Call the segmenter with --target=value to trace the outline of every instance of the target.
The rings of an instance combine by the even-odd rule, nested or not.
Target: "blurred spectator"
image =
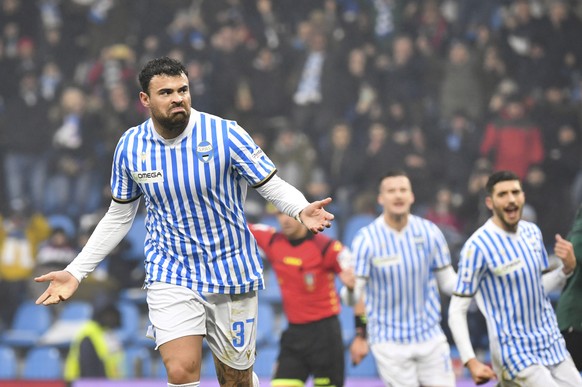
[[[359,169],[357,175],[357,185],[360,190],[373,190],[375,182],[378,182],[385,170],[379,166],[396,167],[393,163],[394,161],[398,162],[397,166],[402,166],[401,161],[403,157],[402,153],[396,155],[397,146],[392,142],[390,130],[381,122],[373,122],[367,130],[367,141],[364,147],[360,153],[361,160]]]
[[[76,335],[69,349],[64,368],[64,379],[69,382],[83,378],[118,379],[123,377],[124,357],[123,348],[119,338],[114,331],[121,327],[121,317],[119,309],[114,304],[109,304],[102,307],[96,307],[91,319],[84,324]]]
[[[472,170],[478,151],[481,135],[478,131],[474,122],[462,111],[456,111],[449,120],[445,122],[439,133],[436,147],[440,157],[437,162],[442,172],[439,174],[447,185],[451,188],[454,193],[463,193]]]
[[[456,41],[451,44],[448,53],[448,58],[444,68],[444,72],[440,92],[440,108],[441,118],[446,120],[450,118],[455,111],[463,111],[473,120],[477,121],[482,117],[483,97],[477,69],[477,63],[466,43],[460,41]]]
[[[463,232],[463,226],[461,220],[457,214],[457,207],[460,203],[456,202],[456,197],[449,187],[445,186],[441,186],[437,190],[432,202],[423,216],[437,225],[444,235],[452,255],[459,252],[465,240]]]
[[[129,46],[122,44],[114,44],[102,48],[99,58],[89,67],[86,80],[88,86],[93,90],[109,89],[121,82],[130,84],[135,81],[137,74],[135,66],[136,64],[136,56],[134,50]]]
[[[63,228],[57,227],[52,229],[48,239],[41,244],[36,255],[34,272],[33,273],[34,277],[53,271],[60,270],[71,262],[76,256],[78,252],[71,240],[71,236],[68,235]],[[30,281],[29,284],[30,290],[30,294],[35,295],[40,295],[44,291],[45,285]]]
[[[99,116],[90,110],[87,96],[79,87],[68,87],[62,94],[58,111],[54,115],[53,124],[56,128],[52,139],[53,153],[50,164],[51,168],[46,197],[46,212],[51,213],[62,213],[68,215],[77,220],[82,214],[94,211],[100,205],[100,189],[103,183],[104,176],[97,173],[103,145],[102,123]]]
[[[482,158],[475,161],[474,165],[468,180],[466,190],[463,195],[463,202],[459,208],[459,212],[462,222],[465,226],[465,235],[469,235],[482,225],[484,221],[490,218],[490,210],[486,207],[485,202],[486,192],[485,188],[488,178],[492,171],[492,167],[489,160]]]
[[[571,11],[568,0],[548,0],[547,14],[541,19],[539,30],[539,38],[543,43],[546,49],[549,62],[555,76],[565,79],[569,78],[573,71],[579,71],[582,61],[582,44],[579,38],[582,34],[582,23],[578,16]]]
[[[528,170],[532,165],[541,164],[544,160],[544,148],[541,131],[526,110],[524,102],[520,96],[514,95],[507,102],[505,106],[497,117],[487,123],[483,139],[480,146],[480,153],[482,157],[489,157],[493,164],[494,170],[511,170],[523,180]]]
[[[298,132],[286,125],[279,129],[277,134],[269,150],[269,157],[277,166],[278,174],[281,178],[293,185],[303,192],[305,192],[308,185],[312,180],[314,170],[316,166],[316,155],[315,150],[307,136],[303,133]]]
[[[342,75],[338,71],[338,67],[334,57],[328,46],[328,39],[324,33],[315,28],[310,31],[307,42],[307,48],[299,57],[292,71],[291,79],[293,104],[292,109],[292,121],[295,128],[303,133],[307,134],[316,148],[320,147],[325,131],[337,116],[338,107],[334,105],[337,97],[337,86],[342,80]]]
[[[252,62],[249,72],[249,84],[253,107],[253,112],[257,115],[259,120],[266,120],[277,117],[284,116],[289,116],[289,107],[290,102],[283,91],[272,85],[283,85],[285,82],[285,75],[281,56],[275,52],[267,48],[260,48]],[[194,102],[192,106],[196,106]]]
[[[359,187],[356,183],[361,157],[357,151],[357,147],[353,141],[353,134],[351,126],[346,121],[340,121],[332,126],[328,140],[322,152],[319,153],[319,161],[326,173],[330,188],[330,194],[334,199],[334,203],[338,211],[337,216],[344,219],[351,214],[353,204],[352,200]]]
[[[48,104],[43,100],[37,75],[33,73],[25,73],[20,80],[18,88],[7,102],[5,123],[7,130],[0,131],[6,151],[3,153],[5,173],[5,185],[9,201],[24,200],[35,210],[42,211],[42,205],[46,192],[46,184],[48,157],[50,149],[47,145],[51,142],[52,131],[48,123]]]
[[[30,297],[29,290],[29,282],[36,264],[36,258],[39,245],[50,235],[50,227],[45,217],[35,212],[22,200],[11,201],[11,208],[9,214],[5,219],[0,216],[0,294],[6,295],[0,305],[0,322],[6,327],[11,325],[15,311],[22,302]]]
[[[399,101],[407,107],[413,117],[417,117],[420,110],[425,93],[424,74],[424,64],[421,56],[416,53],[414,43],[411,36],[407,35],[400,35],[394,37],[389,55],[380,55],[379,59],[376,63],[378,67],[379,81],[378,89],[383,103],[394,100]]]
[[[541,27],[539,19],[533,13],[532,6],[528,0],[514,0],[508,5],[504,14],[503,25],[499,33],[503,56],[510,67],[510,71],[513,73],[517,64],[519,63],[521,57],[527,55],[531,45],[532,40],[539,36],[543,33]]]

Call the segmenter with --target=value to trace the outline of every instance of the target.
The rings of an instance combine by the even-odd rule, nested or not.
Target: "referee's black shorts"
[[[300,380],[305,382],[311,374],[316,387],[330,386],[341,387],[344,383],[345,372],[344,359],[344,349],[342,335],[338,316],[332,316],[319,321],[305,324],[290,324],[281,337],[280,350],[278,360],[278,367],[275,373],[274,380],[280,379],[285,380]]]

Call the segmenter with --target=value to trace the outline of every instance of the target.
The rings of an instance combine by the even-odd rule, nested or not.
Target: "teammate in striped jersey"
[[[352,250],[356,260],[355,273],[357,277],[354,293],[350,298],[342,289],[344,303],[364,298],[367,324],[363,322],[361,316],[356,316],[357,334],[351,346],[352,361],[357,365],[371,348],[381,378],[386,385],[399,386],[455,386],[455,378],[450,357],[450,348],[441,327],[441,310],[439,290],[451,295],[457,276],[451,265],[450,253],[443,234],[434,223],[410,213],[414,198],[410,181],[403,171],[389,173],[380,180],[378,202],[383,208],[383,214],[370,224],[359,231],[352,244]],[[362,309],[362,305],[356,305],[356,314]]]
[[[113,199],[108,211],[81,252],[65,270],[49,273],[34,279],[39,282],[51,281],[47,289],[36,301],[45,305],[58,303],[71,297],[82,279],[92,271],[129,231],[137,210],[140,196],[144,197],[147,212],[146,223],[145,258],[147,298],[152,333],[168,373],[168,386],[199,387],[202,341],[205,336],[214,356],[218,379],[221,385],[259,385],[253,370],[257,316],[257,291],[264,288],[261,259],[257,245],[246,223],[243,208],[247,187],[254,187],[281,211],[299,220],[314,234],[329,226],[334,217],[323,208],[331,199],[309,203],[299,191],[276,176],[276,167],[244,130],[234,122],[192,109],[187,70],[180,62],[164,57],[149,61],[140,72],[140,101],[150,112],[150,119],[124,133],[119,142],[114,157],[111,182]]]
[[[487,193],[485,203],[494,215],[466,241],[461,252],[458,273],[458,280],[449,308],[449,325],[463,362],[468,368],[475,383],[482,384],[493,378],[498,378],[501,386],[582,386],[582,380],[566,348],[564,340],[558,328],[556,316],[546,293],[561,286],[573,271],[576,265],[572,244],[557,234],[555,252],[562,264],[550,271],[548,257],[539,228],[534,224],[521,219],[525,198],[519,179],[513,172],[499,171],[490,176],[486,185]],[[466,314],[473,296],[487,321],[493,369],[476,359],[469,337]]]

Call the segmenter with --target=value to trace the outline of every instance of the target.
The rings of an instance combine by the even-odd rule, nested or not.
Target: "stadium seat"
[[[273,269],[266,269],[263,274],[266,288],[258,293],[259,301],[267,301],[265,302],[280,304],[282,300],[278,280],[275,273]]]
[[[139,346],[131,346],[124,349],[124,354],[125,358],[124,377],[129,379],[142,378],[148,378],[154,376],[152,372],[153,370],[152,358],[150,352],[147,348]]]
[[[345,358],[346,360],[346,375],[349,377],[378,377],[378,374],[374,358],[370,352],[359,364],[354,366],[352,363],[349,350],[346,350]]]
[[[74,222],[69,216],[62,214],[54,214],[47,216],[47,220],[49,224],[52,229],[58,228],[62,228],[65,232],[68,238],[72,239],[76,237],[77,233],[77,227]]]
[[[64,304],[59,316],[59,320],[65,321],[70,320],[87,320],[92,317],[93,309],[92,305],[88,302],[84,301],[68,301]]]
[[[155,366],[154,374],[156,378],[163,379],[167,379],[167,373],[163,362],[161,357],[158,353],[157,356],[153,358],[153,363]]]
[[[376,219],[376,216],[371,214],[355,214],[349,218],[346,222],[343,233],[342,237],[342,241],[344,245],[350,247],[354,237],[357,233],[362,227],[366,226]]]
[[[139,308],[134,303],[121,301],[117,306],[120,313],[121,325],[117,332],[120,339],[124,344],[127,344],[134,341],[141,332],[141,318]]]
[[[0,348],[0,380],[12,379],[16,379],[18,375],[18,361],[17,356],[15,350],[11,347],[2,345]]]
[[[272,306],[269,302],[259,302],[258,311],[257,339],[257,346],[259,346],[276,343],[277,339],[274,334],[275,324],[275,313]]]
[[[203,378],[207,378],[216,379],[216,369],[214,363],[213,355],[211,350],[207,349],[203,354],[202,366],[201,371],[201,377]]]
[[[48,347],[38,347],[32,348],[27,352],[24,360],[24,364],[22,376],[25,379],[62,379],[63,375],[63,361],[59,350],[54,347],[50,346]]]
[[[2,343],[14,347],[19,347],[26,348],[34,346],[43,334],[48,330],[52,323],[52,316],[49,308],[36,305],[31,299],[20,305],[16,311],[13,322],[11,327],[0,336]]]
[[[337,221],[333,221],[330,228],[325,228],[322,234],[325,235],[330,238],[335,239],[339,239],[339,227]]]
[[[277,346],[272,345],[270,346],[265,346],[257,349],[257,356],[254,365],[253,369],[256,374],[260,377],[272,377],[275,369],[275,365],[278,355],[279,350]]]

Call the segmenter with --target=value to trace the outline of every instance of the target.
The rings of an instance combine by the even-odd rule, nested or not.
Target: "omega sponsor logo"
[[[132,176],[134,180],[138,183],[154,183],[163,182],[164,178],[163,171],[158,170],[154,171],[138,171],[132,172]]]

